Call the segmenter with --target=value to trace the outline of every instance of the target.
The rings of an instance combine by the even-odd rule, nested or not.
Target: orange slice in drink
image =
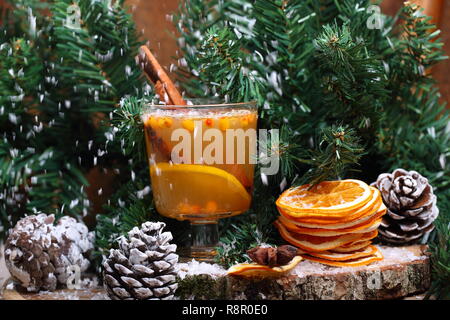
[[[278,277],[283,275],[294,268],[302,259],[302,256],[297,256],[292,259],[290,263],[286,265],[277,267],[273,267],[271,268],[265,265],[261,265],[253,263],[246,263],[238,264],[233,266],[228,269],[228,274],[230,275],[244,277],[260,277],[264,278],[269,277]]]
[[[364,266],[376,261],[382,260],[383,256],[381,252],[376,247],[376,251],[372,255],[355,259],[353,259],[345,261],[334,261],[307,255],[303,255],[303,258],[326,265],[340,267],[351,267]]]
[[[196,207],[195,214],[204,214],[206,220],[209,214],[215,214],[226,213],[237,214],[245,211],[249,208],[251,200],[250,195],[236,177],[229,173],[221,169],[214,167],[201,165],[181,164],[158,163],[151,166],[150,173],[152,177],[152,186],[155,195],[159,195],[155,200],[156,207],[159,213],[166,216],[172,216],[180,214],[188,217],[188,212],[179,212],[182,208]]]
[[[283,192],[276,202],[277,207],[284,209],[289,211],[289,215],[296,218],[309,217],[325,218],[330,217],[339,218],[344,217],[353,211],[363,206],[372,199],[372,192],[368,185],[361,180],[350,180],[332,181],[325,181],[311,187],[311,185],[304,185],[288,189],[287,191]]]

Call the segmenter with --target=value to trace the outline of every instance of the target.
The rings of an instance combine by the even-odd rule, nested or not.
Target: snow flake
[[[36,36],[36,16],[33,16],[31,7],[29,7],[28,10],[28,15],[29,31],[29,35],[33,38],[37,37]]]
[[[267,186],[269,185],[268,178],[266,174],[262,173],[260,174],[262,183]]]
[[[9,113],[8,116],[9,121],[13,124],[17,125],[17,124],[19,120],[16,114],[12,113]]]
[[[151,192],[150,186],[146,186],[144,189],[137,191],[137,198],[142,199]]]
[[[445,170],[446,164],[446,156],[445,154],[441,154],[439,157],[439,162],[441,166],[442,169]]]
[[[78,205],[79,203],[79,199],[75,199],[71,201],[69,207],[71,209],[72,209]]]

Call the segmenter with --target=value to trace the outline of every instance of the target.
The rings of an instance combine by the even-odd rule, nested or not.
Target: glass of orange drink
[[[144,126],[152,189],[156,210],[162,215],[171,218],[190,221],[192,243],[187,257],[203,261],[213,260],[218,242],[218,219],[229,217],[243,213],[249,209],[251,202],[253,187],[254,168],[256,161],[256,146],[257,108],[254,102],[242,103],[208,104],[200,100],[193,100],[187,106],[151,105],[146,108],[142,116]]]

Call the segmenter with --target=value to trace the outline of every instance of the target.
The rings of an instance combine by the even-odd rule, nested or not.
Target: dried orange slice
[[[356,241],[331,250],[330,249],[331,252],[346,253],[355,251],[360,250],[370,245],[372,241],[368,240],[363,240],[361,241]]]
[[[271,268],[267,266],[254,263],[244,263],[235,265],[229,268],[227,272],[230,275],[244,277],[278,277],[283,275],[294,268],[302,259],[302,256],[297,256],[292,259],[290,263],[286,265],[278,267],[273,267]]]
[[[285,209],[277,207],[280,214],[293,221],[302,225],[306,227],[312,227],[316,226],[329,225],[332,227],[339,224],[344,224],[353,222],[363,218],[377,210],[382,204],[382,200],[380,192],[376,188],[370,187],[369,188],[371,192],[371,197],[367,203],[360,207],[355,209],[343,216],[325,215],[319,217],[315,215],[304,215],[301,217],[297,217],[295,212]]]
[[[354,210],[346,215],[342,217],[331,216],[331,215],[320,217],[310,217],[306,216],[302,217],[297,217],[293,216],[295,212],[277,207],[279,212],[284,216],[289,219],[302,226],[309,227],[314,227],[314,225],[319,225],[320,228],[323,225],[329,225],[332,229],[332,227],[337,225],[351,223],[365,217],[369,214],[377,210],[382,204],[382,200],[381,195],[378,189],[371,187],[369,187],[371,191],[371,196],[370,200],[361,207]]]
[[[380,218],[386,213],[387,209],[380,197],[380,199],[368,212],[357,219],[349,222],[337,222],[332,224],[328,222],[327,224],[323,224],[300,222],[290,218],[287,215],[283,214],[280,215],[283,219],[299,227],[323,229],[332,230],[350,228],[371,223],[375,220]]]
[[[321,218],[334,217],[344,217],[348,214],[356,209],[360,208],[370,201],[372,194],[371,190],[367,184],[361,180],[350,180],[332,181],[325,181],[311,187],[311,185],[304,185],[288,189],[287,191],[283,192],[276,202],[277,207],[284,209],[289,211],[289,215],[296,218],[305,217],[317,217]]]
[[[336,225],[329,224],[325,225],[309,224],[305,224],[309,226],[307,227],[304,223],[300,223],[296,221],[289,219],[282,215],[279,216],[279,218],[283,224],[288,225],[285,223],[290,223],[295,226],[299,228],[298,230],[302,230],[303,228],[306,230],[314,229],[318,230],[341,231],[351,230],[365,226],[369,226],[377,220],[381,218],[387,211],[385,206],[381,205],[379,210],[367,215],[362,218],[352,222],[348,223],[334,224]]]
[[[335,229],[311,228],[300,227],[290,222],[281,215],[278,219],[290,232],[308,235],[329,237],[330,236],[335,236],[352,233],[364,233],[372,231],[378,229],[378,228],[382,221],[382,217],[374,220],[371,220],[367,223],[352,227],[340,229]]]
[[[331,266],[342,267],[351,267],[364,266],[376,261],[382,260],[383,256],[381,252],[376,247],[376,251],[373,255],[359,258],[345,261],[333,261],[325,259],[323,259],[311,256],[303,255],[305,259]]]
[[[283,239],[295,246],[303,250],[317,252],[329,250],[336,248],[348,243],[358,240],[369,240],[375,238],[377,235],[378,231],[376,230],[366,233],[360,234],[356,233],[352,234],[346,234],[338,236],[323,237],[291,233],[283,224],[278,221],[275,221],[274,224],[280,233]]]
[[[351,252],[345,253],[339,253],[328,251],[318,253],[316,252],[312,252],[308,253],[308,255],[319,258],[328,260],[337,261],[345,261],[357,259],[374,255],[376,253],[377,249],[375,246],[371,245],[368,246],[362,249]]]

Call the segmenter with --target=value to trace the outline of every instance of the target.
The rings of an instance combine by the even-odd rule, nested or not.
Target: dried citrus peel
[[[347,234],[352,233],[364,233],[372,231],[377,229],[381,223],[382,219],[380,218],[365,224],[356,227],[341,229],[330,230],[326,229],[313,228],[309,228],[299,227],[287,221],[281,217],[279,217],[279,221],[290,231],[295,233],[306,234],[304,235],[322,236],[326,237],[331,236],[335,236]]]
[[[364,266],[376,261],[382,260],[383,256],[381,252],[377,249],[375,253],[372,255],[367,257],[363,257],[356,259],[345,261],[334,261],[328,260],[306,255],[303,255],[304,258],[311,261],[317,262],[331,266],[342,267],[353,267]]]
[[[288,189],[280,196],[276,202],[277,207],[288,210],[291,215],[296,218],[303,217],[342,217],[358,208],[360,208],[370,201],[372,194],[370,187],[361,180],[350,180],[332,181],[324,181],[315,186],[305,185]]]
[[[267,266],[254,263],[244,263],[235,265],[229,268],[227,272],[229,276],[230,275],[244,277],[259,277],[263,278],[272,277],[278,277],[283,275],[294,268],[302,260],[302,256],[297,256],[292,259],[290,263],[286,265],[277,267],[273,267],[271,268]]]
[[[360,219],[350,222],[352,223],[330,224],[325,225],[313,224],[308,224],[300,223],[294,220],[288,218],[284,215],[280,215],[279,219],[284,223],[289,223],[299,228],[299,230],[303,229],[307,230],[311,229],[324,230],[349,230],[362,227],[363,226],[367,226],[371,224],[380,218],[385,214],[387,210],[385,206],[381,205],[377,210],[373,212]]]
[[[361,181],[353,180],[323,182],[311,188],[307,185],[289,189],[283,193],[277,201],[277,208],[281,215],[274,223],[283,238],[289,243],[298,247],[301,255],[306,259],[333,266],[354,266],[367,265],[374,261],[382,259],[382,255],[376,247],[371,245],[371,239],[377,236],[379,226],[382,222],[382,217],[387,211],[383,203],[379,190],[369,186]]]
[[[319,258],[334,261],[345,261],[357,259],[374,255],[378,249],[374,246],[370,245],[362,249],[356,251],[345,253],[340,253],[327,251],[318,253],[314,252],[308,253],[308,255]]]
[[[352,243],[344,245],[340,247],[330,250],[330,252],[345,253],[347,253],[357,251],[362,249],[365,248],[371,244],[371,241],[369,240],[364,240],[362,241],[356,241]]]
[[[328,226],[338,228],[343,228],[348,226],[352,226],[352,223],[357,224],[363,219],[368,218],[381,208],[379,207],[383,205],[380,192],[376,189],[372,187],[369,187],[371,191],[371,199],[361,207],[355,209],[345,215],[339,217],[328,215],[318,217],[313,215],[300,217],[295,216],[295,211],[291,211],[280,207],[277,207],[281,215],[299,225],[305,227],[322,227],[327,228]]]
[[[321,225],[317,224],[310,224],[300,223],[296,221],[289,219],[284,216],[282,216],[284,220],[288,221],[295,225],[299,227],[308,228],[322,229],[327,230],[339,230],[355,228],[365,225],[369,225],[383,216],[388,211],[384,204],[381,203],[377,210],[357,220],[351,221],[353,222]]]
[[[354,241],[359,240],[368,240],[374,238],[378,234],[377,230],[372,231],[367,233],[359,234],[347,234],[339,236],[325,237],[312,236],[308,235],[294,234],[290,233],[279,221],[275,221],[274,224],[279,231],[282,238],[291,244],[303,250],[308,251],[312,251],[317,252],[329,250],[333,249]]]

